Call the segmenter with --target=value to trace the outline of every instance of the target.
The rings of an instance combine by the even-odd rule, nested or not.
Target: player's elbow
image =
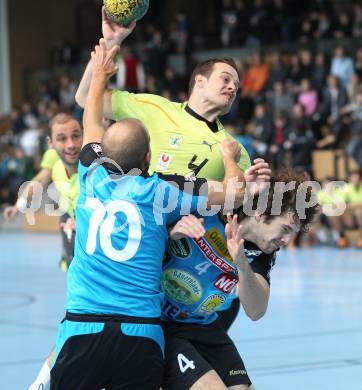
[[[85,96],[83,96],[79,90],[80,89],[78,89],[75,95],[75,100],[78,105],[82,108],[86,107],[85,106],[85,102],[86,100]]]
[[[261,313],[251,313],[247,315],[249,316],[248,317],[253,321],[257,321],[263,317],[265,315]]]
[[[253,321],[257,321],[262,318],[265,314],[266,312],[266,308],[264,309],[265,308],[257,310],[251,311],[250,311],[246,313],[249,318]]]

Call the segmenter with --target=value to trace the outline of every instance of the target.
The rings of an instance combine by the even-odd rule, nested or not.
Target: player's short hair
[[[52,134],[54,126],[58,124],[62,124],[60,125],[67,123],[72,120],[77,122],[78,123],[79,123],[77,119],[72,115],[68,113],[64,112],[61,112],[57,114],[50,120],[49,125],[49,130],[48,135],[50,139],[52,138]]]
[[[225,57],[221,57],[219,58],[215,58],[209,59],[198,64],[194,69],[190,77],[189,84],[189,95],[191,95],[195,85],[195,79],[197,75],[201,75],[207,77],[205,78],[209,78],[213,70],[215,64],[218,63],[225,63],[229,65],[235,69],[238,73],[238,69],[235,62],[232,58]]]
[[[150,151],[150,138],[147,130],[141,121],[137,119],[129,118],[117,122],[110,127],[103,136],[102,145],[104,156],[115,162],[122,170],[125,174],[135,168],[143,169],[142,168],[146,154]],[[127,133],[127,138],[119,142],[115,139],[111,137],[107,137],[107,134],[112,126],[116,126],[120,123],[133,127],[132,131]],[[104,166],[114,171],[119,171],[118,167],[114,164],[110,162],[105,162]],[[116,129],[116,131],[123,131],[120,129]]]
[[[304,209],[305,214],[305,218],[300,218],[297,205],[298,197],[297,198],[298,189],[306,182],[310,182],[310,177],[306,172],[298,173],[294,170],[285,168],[277,171],[272,175],[267,200],[267,205],[265,209],[261,214],[265,218],[265,222],[267,223],[279,216],[291,213],[296,224],[300,225],[300,231],[305,232],[307,231],[320,209],[319,205],[316,201],[316,193],[313,191],[311,186],[308,185],[304,201],[309,202],[314,205]],[[286,185],[291,182],[295,182],[294,188],[283,193],[282,193],[280,188],[276,187],[276,183],[283,183]],[[272,209],[276,198],[281,199],[281,206],[279,215],[272,214]],[[243,206],[238,210],[239,220],[241,220],[247,217],[243,210]],[[253,201],[253,210],[257,210],[259,195],[255,195]],[[280,196],[278,198],[278,192]]]

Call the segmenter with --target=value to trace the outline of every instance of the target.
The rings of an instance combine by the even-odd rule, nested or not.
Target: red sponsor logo
[[[167,170],[171,162],[171,155],[170,155],[166,153],[161,153],[157,164],[157,168],[161,170]]]
[[[236,278],[232,276],[227,274],[223,274],[217,279],[214,285],[215,287],[224,292],[228,294],[232,292],[233,289],[238,282],[238,278]]]
[[[194,240],[206,257],[216,266],[221,270],[224,272],[229,273],[235,273],[235,272],[234,268],[221,258],[215,254],[215,253],[209,245],[203,238],[198,238],[200,239]]]
[[[170,155],[166,154],[162,154],[161,157],[161,161],[165,163],[169,162],[170,159]]]

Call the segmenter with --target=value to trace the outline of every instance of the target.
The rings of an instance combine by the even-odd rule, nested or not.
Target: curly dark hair
[[[260,194],[255,195],[252,201],[252,210],[258,212],[259,206],[259,200],[262,196],[266,201],[266,208],[263,202],[264,208],[260,210],[260,215],[264,216],[267,224],[276,217],[288,213],[292,213],[295,223],[300,224],[300,230],[304,232],[308,230],[316,215],[318,214],[320,207],[316,199],[316,194],[310,182],[310,177],[306,172],[298,173],[294,170],[285,168],[278,171],[273,174],[270,181],[270,185]],[[301,215],[297,202],[301,200],[298,196],[298,191],[304,191],[303,201],[310,202],[314,204],[309,207],[303,208],[303,215]],[[245,212],[245,203],[238,211],[240,221],[248,216]],[[279,207],[276,207],[279,212],[275,214],[275,204],[276,198],[280,203]],[[288,184],[293,188],[285,188]],[[276,184],[281,183],[281,185]]]

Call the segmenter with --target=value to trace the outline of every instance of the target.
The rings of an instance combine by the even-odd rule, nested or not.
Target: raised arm
[[[254,321],[260,319],[266,312],[269,300],[270,290],[268,283],[261,275],[254,273],[244,252],[244,241],[241,233],[242,229],[242,225],[238,224],[236,214],[232,218],[229,214],[228,218],[228,222],[225,228],[228,250],[238,269],[239,282],[238,285],[238,293],[240,301],[248,317]]]
[[[243,173],[238,165],[240,158],[241,149],[239,143],[233,140],[224,140],[220,146],[220,150],[223,158],[225,174],[221,187],[220,182],[208,181],[208,206],[216,205],[227,206],[228,210],[231,205],[231,210],[240,207],[243,201],[245,190],[245,181]]]
[[[102,124],[103,112],[103,94],[109,78],[117,71],[117,67],[113,60],[119,50],[119,46],[114,46],[108,50],[104,39],[102,38],[91,54],[93,69],[89,91],[86,101],[85,109],[83,117],[83,126],[84,130],[83,145],[94,142],[101,142],[105,130],[104,129]]]
[[[128,35],[132,32],[135,27],[136,23],[132,22],[127,28],[116,24],[108,18],[103,7],[102,9],[102,30],[106,45],[108,49],[112,48],[114,46],[119,46]],[[82,107],[84,108],[91,82],[93,70],[93,65],[92,60],[90,60],[83,75],[77,91],[75,97],[76,102]],[[112,109],[112,90],[108,89],[104,86],[102,97],[103,105],[103,116],[104,116],[110,119],[114,119]]]

